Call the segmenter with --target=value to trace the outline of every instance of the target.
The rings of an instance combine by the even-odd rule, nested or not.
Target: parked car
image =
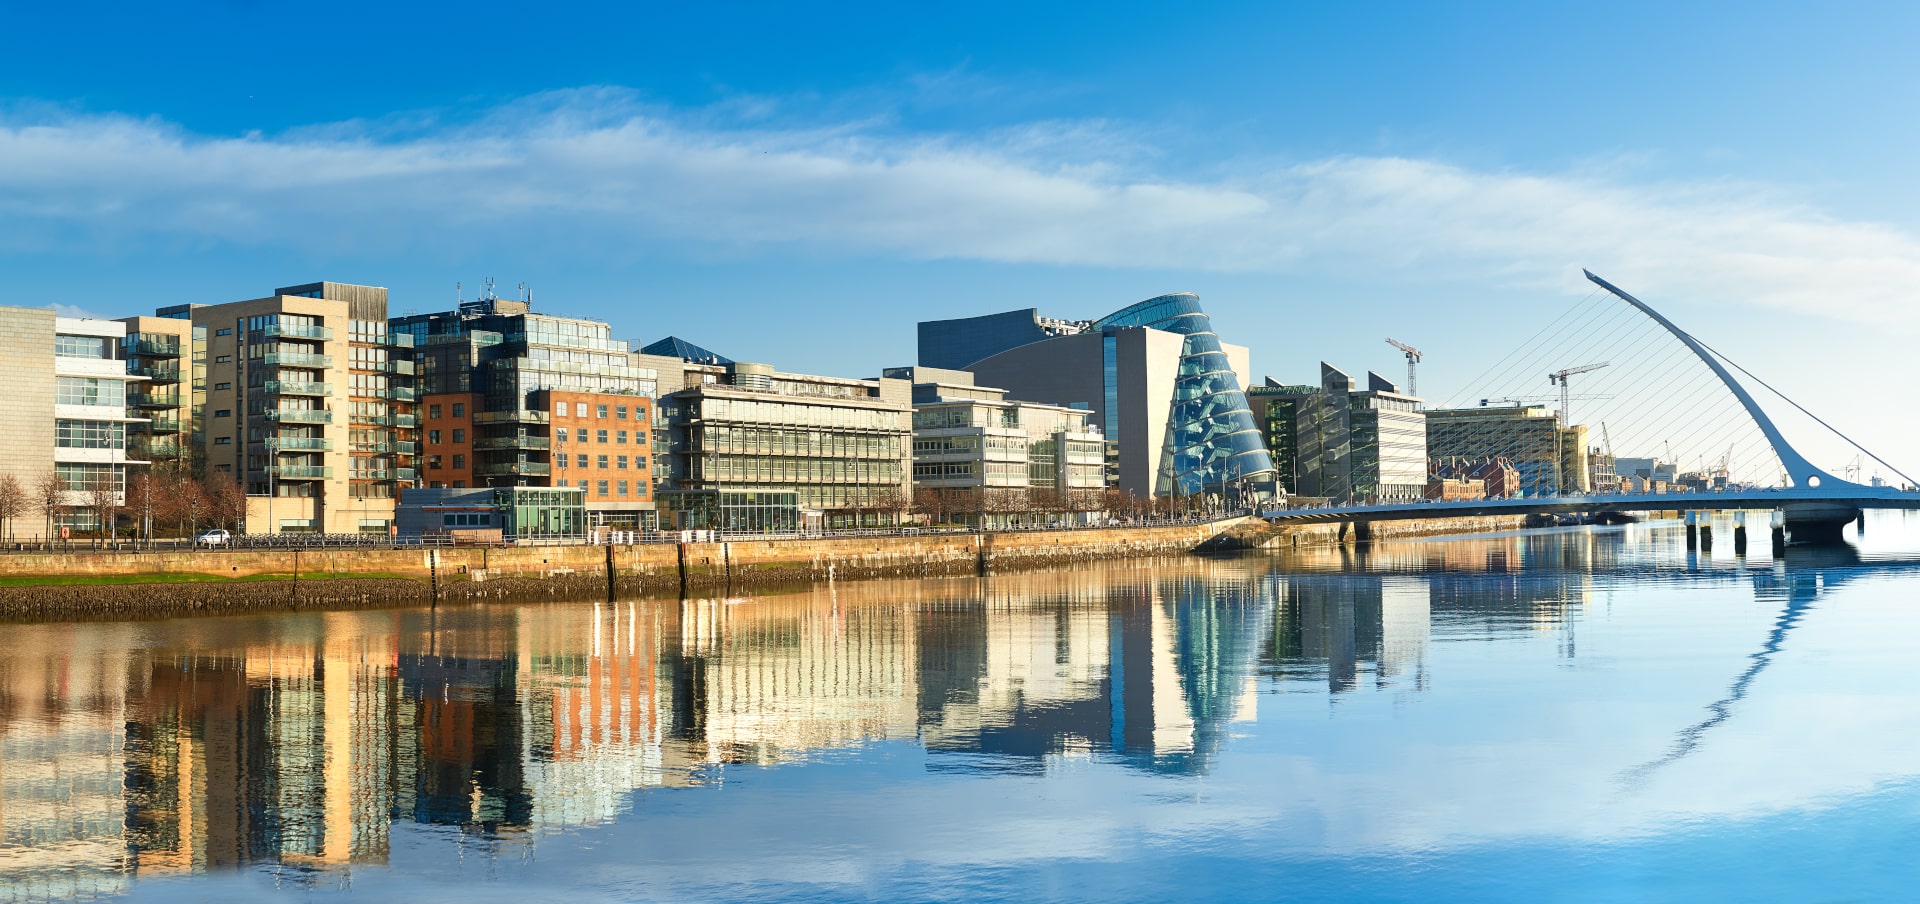
[[[201,533],[195,539],[196,546],[216,547],[230,545],[232,540],[230,532],[224,529],[213,529]]]

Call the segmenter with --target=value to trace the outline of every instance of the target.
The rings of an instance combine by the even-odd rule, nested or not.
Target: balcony
[[[473,416],[474,424],[501,424],[524,423],[544,424],[549,423],[550,415],[546,410],[518,410],[501,412],[489,411],[475,412]]]
[[[393,480],[393,471],[386,469],[369,469],[350,472],[350,478],[356,480]]]
[[[278,437],[269,439],[280,452],[331,451],[334,447],[331,439],[319,437]]]
[[[398,441],[391,444],[393,453],[403,455],[412,455],[417,454],[418,444],[412,441]]]
[[[475,466],[475,473],[480,476],[548,476],[551,472],[551,465],[544,463],[518,462],[520,463],[481,463]]]
[[[394,401],[411,402],[417,401],[419,394],[416,388],[408,386],[390,386],[387,392],[387,398]]]
[[[146,424],[133,424],[133,428],[143,431],[148,434],[176,434],[182,432],[182,421],[176,416],[171,417],[161,416],[152,418]]]
[[[264,355],[261,360],[264,366],[275,367],[324,368],[333,367],[333,359],[331,355],[287,352],[275,352]]]
[[[177,339],[161,340],[138,338],[129,338],[124,343],[123,347],[126,354],[130,356],[166,358],[177,358],[181,356],[181,349]]]
[[[387,367],[387,371],[391,374],[408,376],[412,376],[416,374],[416,367],[414,362],[410,360],[389,360]]]
[[[265,418],[270,421],[289,423],[324,424],[332,424],[332,415],[330,411],[322,409],[318,410],[286,409],[268,409],[265,413]]]
[[[388,337],[387,344],[392,347],[403,348],[412,348],[416,346],[415,338],[412,333],[391,333]]]
[[[175,409],[181,406],[181,398],[177,393],[159,394],[140,392],[132,392],[127,395],[127,406],[138,409]]]
[[[266,338],[288,338],[327,341],[332,339],[334,334],[332,329],[326,327],[313,325],[272,324],[263,329]]]
[[[392,426],[403,428],[412,428],[418,426],[418,419],[416,415],[410,414],[393,414],[389,419]]]
[[[545,437],[520,435],[504,437],[483,437],[474,441],[473,448],[479,450],[524,449],[539,450],[551,449],[551,440]]]
[[[280,480],[323,480],[332,478],[332,468],[320,466],[290,465],[283,465],[276,468],[269,468],[268,471],[275,474]]]
[[[417,479],[417,471],[413,468],[396,468],[394,471],[395,479],[403,481],[412,481]]]
[[[165,364],[151,363],[141,364],[128,367],[127,374],[146,377],[154,384],[171,384],[180,382],[180,368],[178,362],[170,362]]]
[[[320,382],[286,381],[265,381],[263,388],[268,395],[327,396],[331,394],[330,384]]]

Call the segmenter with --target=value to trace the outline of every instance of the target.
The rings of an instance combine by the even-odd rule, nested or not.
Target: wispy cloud
[[[1400,271],[1564,289],[1582,264],[1648,292],[1867,320],[1908,320],[1908,287],[1920,284],[1920,239],[1890,225],[1844,221],[1749,184],[1638,184],[1611,167],[1548,173],[1484,172],[1432,160],[1356,156],[1267,164],[1226,163],[1202,176],[1164,171],[1149,139],[1109,123],[1049,122],[978,136],[906,134],[886,123],[855,120],[773,128],[760,105],[751,116],[643,108],[618,92],[582,90],[529,99],[470,124],[447,126],[424,120],[319,125],[278,136],[209,137],[154,120],[32,111],[0,116],[0,253],[154,240],[385,251],[529,242],[596,255],[659,242],[792,246],[812,251],[1085,266],[1328,273]]]

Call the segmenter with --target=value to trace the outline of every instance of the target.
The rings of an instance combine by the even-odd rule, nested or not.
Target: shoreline
[[[1052,568],[1099,560],[1177,557],[1213,549],[1229,551],[1340,545],[1352,539],[1338,524],[1274,529],[1255,517],[1240,517],[1207,523],[1034,532],[968,533],[794,540],[740,540],[642,545],[379,550],[297,549],[128,553],[19,553],[0,556],[0,622],[134,620],[206,615],[411,607],[442,603],[580,601],[659,597],[726,596],[847,581],[949,577]],[[1375,535],[1396,537],[1470,533],[1513,528],[1483,518],[1403,523],[1422,528]],[[1245,545],[1246,537],[1260,537],[1260,545]]]

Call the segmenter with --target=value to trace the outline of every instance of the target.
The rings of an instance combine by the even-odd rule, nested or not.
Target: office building
[[[108,492],[115,506],[123,504],[128,471],[145,464],[128,457],[127,427],[138,420],[126,407],[129,390],[144,385],[147,378],[129,373],[121,354],[125,327],[118,322],[57,316],[51,309],[0,307],[0,379],[8,388],[8,404],[0,407],[0,477],[14,477],[21,493],[22,512],[7,527],[15,540],[40,539],[49,531],[98,529],[99,491]],[[49,517],[40,502],[39,490],[55,477],[60,482],[59,509]]]
[[[651,399],[660,389],[656,360],[630,352],[626,343],[613,338],[609,324],[599,321],[534,313],[530,299],[499,299],[488,294],[451,311],[394,318],[390,325],[395,335],[413,343],[418,361],[420,400],[425,412],[421,476],[426,487],[453,489],[494,486],[569,487],[583,491],[590,523],[650,528],[654,523]]]
[[[1005,390],[975,385],[971,373],[916,366],[888,369],[883,376],[911,381],[913,404],[913,482],[916,500],[937,510],[941,520],[995,526],[1036,521],[1042,523],[1085,516],[1104,507],[1105,443],[1088,410],[1007,400]]]
[[[1586,425],[1561,426],[1557,414],[1544,406],[1486,406],[1460,409],[1430,409],[1426,413],[1428,455],[1437,461],[1506,458],[1518,472],[1520,495],[1532,496],[1587,493],[1591,487],[1588,465]]]
[[[397,534],[404,537],[470,538],[477,540],[530,540],[585,539],[588,524],[583,490],[568,486],[542,487],[510,486],[494,488],[412,488],[404,491],[396,512]]]
[[[1271,380],[1246,392],[1284,489],[1292,495],[1323,499],[1339,504],[1412,502],[1423,497],[1427,482],[1426,426],[1420,399],[1401,392],[1394,383],[1370,371],[1366,390],[1358,390],[1349,375],[1322,361],[1320,386],[1287,386]]]
[[[260,299],[210,305],[181,305],[159,310],[161,319],[184,319],[205,333],[205,399],[197,418],[208,470],[232,475],[248,495],[246,530],[250,533],[389,533],[396,490],[415,481],[416,421],[410,347],[388,337],[386,288],[321,282],[281,288]]]
[[[971,372],[981,384],[1005,388],[1007,399],[1089,409],[1109,448],[1115,485],[1137,495],[1265,494],[1273,491],[1274,469],[1242,390],[1250,379],[1247,349],[1221,342],[1194,294],[1182,293],[1148,299],[1093,321],[1044,318],[1035,309],[919,324],[919,365]]]
[[[664,467],[656,467],[659,504],[672,513],[661,515],[663,528],[770,531],[888,525],[900,523],[911,505],[910,445],[912,410],[910,381],[895,378],[851,379],[779,372],[770,365],[730,360],[681,341],[677,347],[656,342],[641,353],[668,385],[681,387],[660,396],[656,419],[664,436]],[[657,355],[657,351],[686,351],[684,359]]]

